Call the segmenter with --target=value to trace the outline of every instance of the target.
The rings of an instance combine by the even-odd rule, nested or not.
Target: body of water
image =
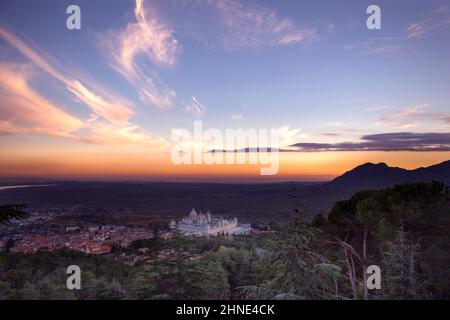
[[[51,184],[42,184],[40,185],[18,185],[4,186],[0,186],[0,191],[4,190],[13,189],[24,188],[37,187],[54,186]]]

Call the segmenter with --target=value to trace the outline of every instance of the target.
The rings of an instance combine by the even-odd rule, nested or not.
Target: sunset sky
[[[310,180],[329,179],[365,162],[381,162],[410,169],[450,160],[450,1],[416,0],[374,1],[330,1],[159,0],[70,0],[1,0],[0,5],[0,177],[14,177],[80,179],[221,180],[252,181],[297,179]],[[202,121],[205,129],[276,129],[281,137],[281,153],[279,174],[272,177],[259,177],[259,165],[173,165],[170,159],[172,129],[182,128],[193,131],[194,121]],[[81,9],[81,30],[67,30],[66,25],[66,7],[76,3]],[[366,8],[371,4],[380,5],[382,17],[382,30],[368,30]]]

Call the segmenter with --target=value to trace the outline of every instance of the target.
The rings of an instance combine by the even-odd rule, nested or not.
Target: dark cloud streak
[[[338,151],[415,151],[419,152],[432,151],[450,151],[450,133],[422,133],[401,132],[397,133],[387,133],[367,135],[361,136],[361,142],[322,143],[298,143],[291,146],[297,148],[297,151],[304,152]]]

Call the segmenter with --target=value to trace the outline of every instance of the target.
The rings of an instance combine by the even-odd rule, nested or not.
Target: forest
[[[104,256],[94,256],[66,250],[28,254],[0,252],[0,299],[265,299],[432,299],[450,299],[450,249],[450,196],[448,187],[439,182],[396,185],[385,189],[356,192],[350,199],[337,201],[328,214],[318,214],[311,220],[303,217],[301,204],[292,191],[293,214],[290,223],[271,222],[273,232],[256,235],[230,237],[197,238],[175,235],[171,240],[164,240],[159,237],[134,242],[127,250],[149,256],[144,262],[129,266]],[[81,266],[81,290],[68,290],[66,286],[66,267],[73,264]],[[366,269],[371,264],[381,268],[381,289],[368,290]],[[19,217],[20,208],[7,211],[3,205],[1,221],[5,223],[8,215]],[[170,252],[169,258],[161,259],[161,252]]]

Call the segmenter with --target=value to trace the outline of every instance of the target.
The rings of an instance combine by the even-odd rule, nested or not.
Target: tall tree
[[[421,276],[417,269],[418,262],[420,257],[420,246],[418,242],[412,242],[409,236],[404,230],[403,225],[401,225],[394,240],[383,253],[383,268],[385,275],[385,281],[384,289],[385,297],[389,299],[415,299],[420,298],[419,291],[422,284],[421,280]]]
[[[242,292],[245,298],[258,299],[336,299],[340,298],[339,290],[337,286],[337,282],[341,276],[341,268],[329,262],[327,258],[319,253],[314,248],[314,244],[319,232],[307,224],[301,223],[290,227],[277,239],[272,243],[272,263],[276,271],[275,276],[273,279],[259,286],[247,286],[242,288]]]

